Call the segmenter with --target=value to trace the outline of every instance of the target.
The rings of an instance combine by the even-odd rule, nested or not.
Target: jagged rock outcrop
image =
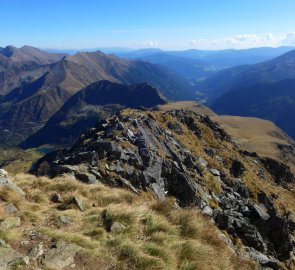
[[[292,218],[279,208],[279,196],[263,190],[269,185],[279,185],[283,180],[285,174],[292,174],[286,167],[282,174],[277,175],[272,172],[262,159],[255,155],[246,155],[240,151],[223,129],[208,117],[191,112],[180,110],[161,112],[130,110],[125,110],[111,118],[100,122],[86,133],[70,148],[51,153],[38,161],[33,171],[38,175],[48,175],[52,177],[64,174],[71,174],[77,179],[87,183],[95,183],[102,182],[106,185],[128,187],[137,193],[141,190],[151,191],[161,199],[167,196],[175,196],[180,207],[199,207],[203,213],[211,217],[222,231],[226,231],[230,236],[228,240],[234,242],[239,238],[244,248],[242,256],[247,256],[258,261],[263,269],[284,269],[284,263],[292,264],[292,256],[294,248]],[[293,178],[288,178],[284,187],[293,182]]]

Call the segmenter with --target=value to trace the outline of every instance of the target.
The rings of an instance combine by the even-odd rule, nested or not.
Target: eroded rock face
[[[228,135],[215,123],[210,118],[190,112],[179,110],[174,110],[163,113],[156,113],[139,111],[123,112],[108,120],[99,122],[96,127],[90,130],[79,139],[71,148],[50,154],[41,159],[36,166],[35,173],[39,175],[48,175],[52,177],[63,174],[69,174],[79,180],[91,184],[101,182],[108,185],[120,187],[128,187],[136,193],[139,189],[153,191],[159,199],[169,196],[175,196],[180,207],[199,207],[203,213],[213,218],[219,228],[226,231],[234,238],[239,238],[247,249],[247,255],[259,262],[262,267],[268,267],[272,269],[280,269],[279,262],[289,260],[294,247],[292,236],[292,221],[289,217],[281,216],[275,208],[272,198],[262,193],[258,195],[258,203],[244,181],[244,176],[249,170],[253,170],[255,177],[264,181],[268,180],[281,183],[283,177],[287,176],[288,182],[293,182],[288,170],[281,170],[279,175],[273,173],[268,161],[264,168],[260,162],[253,162],[256,157],[241,155],[237,147],[231,141]],[[256,172],[262,171],[263,176]],[[254,163],[256,167],[252,169]]]
[[[276,182],[283,185],[294,182],[295,179],[293,174],[291,172],[289,167],[282,163],[279,163],[278,161],[268,158],[261,158],[261,162],[262,162],[269,173],[273,175]]]

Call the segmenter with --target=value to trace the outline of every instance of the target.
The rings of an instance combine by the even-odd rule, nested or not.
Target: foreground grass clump
[[[14,235],[13,239],[14,243],[22,240],[24,236],[24,231],[34,228],[38,230],[44,238],[50,241],[55,240],[60,240],[80,246],[78,268],[83,264],[84,269],[97,269],[92,267],[100,265],[100,269],[180,269],[184,270],[203,269],[222,270],[249,269],[256,269],[251,262],[239,259],[228,247],[219,232],[212,223],[195,209],[182,209],[178,208],[173,198],[169,198],[159,201],[150,193],[135,194],[127,190],[111,188],[103,185],[87,185],[66,177],[50,180],[44,177],[37,178],[31,175],[21,174],[16,176],[15,181],[26,193],[25,198],[21,198],[16,194],[4,190],[0,191],[2,201],[11,201],[15,203],[22,214],[22,229],[14,228],[5,234],[1,232],[0,236],[9,242],[10,235]],[[84,207],[84,212],[75,207],[59,207],[75,196],[80,199]],[[59,193],[64,200],[64,203],[54,203],[49,200],[53,193]],[[57,219],[61,216],[66,216],[70,218],[71,222],[62,225]],[[87,267],[90,261],[92,265]],[[117,230],[113,229],[116,224]]]

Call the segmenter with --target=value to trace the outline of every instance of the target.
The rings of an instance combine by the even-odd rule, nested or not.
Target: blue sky
[[[203,49],[242,48],[266,46],[295,45],[295,0],[289,0],[95,0],[0,0],[0,46],[11,44],[19,47],[26,44],[43,48],[69,49],[74,48],[123,47],[134,48],[157,47],[165,49],[183,49],[194,48]]]

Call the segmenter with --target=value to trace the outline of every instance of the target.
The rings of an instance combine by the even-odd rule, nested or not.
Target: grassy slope
[[[14,175],[21,172],[27,172],[31,167],[34,161],[38,160],[37,159],[41,158],[42,154],[38,151],[34,149],[23,150],[19,148],[10,148],[6,149],[4,148],[0,148],[0,158],[1,168],[5,169],[8,172],[12,175]]]
[[[190,110],[200,114],[205,114],[211,117],[213,121],[218,122],[221,126],[233,139],[240,149],[256,152],[261,156],[269,157],[277,160],[286,162],[291,168],[294,173],[295,171],[295,159],[294,155],[286,153],[278,148],[278,144],[283,145],[290,146],[294,143],[292,139],[286,135],[283,131],[270,121],[252,117],[226,116],[220,116],[214,113],[212,110],[205,106],[192,101],[185,101],[181,102],[176,102],[163,105],[157,107],[158,110],[167,111],[173,109],[181,109]]]
[[[175,109],[180,110],[180,109],[192,111],[200,114],[204,114],[210,116],[214,116],[216,115],[212,110],[205,106],[196,102],[192,101],[180,101],[178,102],[174,102],[163,105],[157,106],[156,109],[159,110],[163,111],[167,111]]]
[[[257,118],[250,117],[228,116],[216,116],[211,119],[218,122],[233,139],[236,142],[240,149],[256,152],[261,156],[269,157],[280,161],[285,160],[288,165],[295,171],[295,160],[294,156],[288,156],[278,148],[278,144],[288,145],[289,147],[293,143],[292,139],[288,137],[285,133],[274,124],[270,121],[264,120]]]
[[[15,181],[27,194],[25,199],[10,191],[0,188],[0,197],[6,201],[13,202],[18,208],[21,214],[22,223],[21,230],[17,228],[4,232],[0,232],[1,237],[6,239],[15,249],[19,248],[18,243],[25,238],[24,233],[30,229],[36,229],[42,233],[42,240],[46,247],[52,239],[61,239],[66,242],[76,244],[83,248],[80,255],[76,256],[76,265],[74,269],[178,269],[186,270],[191,269],[208,269],[212,270],[223,269],[229,270],[234,269],[255,269],[254,265],[247,261],[238,259],[229,248],[222,236],[211,222],[195,209],[176,209],[173,198],[162,201],[157,201],[152,194],[146,193],[138,195],[126,190],[111,188],[101,185],[86,185],[68,178],[60,178],[52,180],[22,174],[15,177]],[[49,202],[50,195],[55,192],[59,192],[67,202],[72,196],[77,196],[82,200],[85,207],[84,213],[73,207],[60,210],[68,204],[56,204]],[[109,226],[117,221],[125,225],[126,229],[121,233],[109,232]],[[57,218],[61,215],[70,216],[73,220],[71,224],[61,226]],[[4,202],[0,202],[0,212],[5,219],[3,208]],[[28,251],[23,249],[23,253]]]
[[[20,240],[24,238],[24,231],[30,228],[34,228],[43,232],[44,237],[43,242],[47,243],[53,239],[62,239],[67,242],[75,243],[84,248],[84,252],[76,266],[76,269],[95,269],[90,264],[99,265],[101,269],[109,269],[108,266],[112,266],[116,269],[229,269],[255,269],[255,266],[248,262],[240,260],[233,255],[212,223],[201,215],[196,209],[175,209],[172,198],[159,203],[151,194],[145,193],[137,195],[123,189],[117,189],[106,187],[102,185],[97,186],[87,185],[68,179],[61,178],[52,180],[25,175],[18,175],[14,181],[27,192],[26,200],[4,190],[0,194],[3,200],[15,202],[22,214],[22,230],[15,229],[5,234],[10,243],[16,247]],[[284,213],[295,210],[294,189],[283,189],[272,182],[259,179],[255,173],[252,157],[245,164],[247,171],[243,180],[254,196],[263,190],[268,195],[276,193],[277,197],[274,203],[279,212]],[[50,195],[55,192],[60,192],[66,201],[75,195],[81,198],[86,208],[85,213],[71,207],[61,212],[61,205],[54,204],[49,201]],[[192,132],[183,127],[183,134],[178,137],[192,153],[205,157],[204,150]],[[220,156],[227,160],[235,150],[232,145],[218,145],[210,132],[202,126],[206,142],[212,147],[217,149]],[[120,234],[109,232],[109,224],[118,221],[126,226],[126,230]],[[249,118],[244,126],[249,137],[256,133],[248,126],[256,124],[257,131],[262,124]],[[73,222],[67,226],[58,224],[58,215],[67,215],[73,217]],[[154,113],[154,117],[164,125],[174,119],[167,119],[159,113]],[[218,188],[207,175],[204,180],[209,190]],[[217,169],[221,169],[216,160],[208,158],[209,164]],[[272,128],[268,129],[264,128],[262,134],[267,130],[271,133]],[[81,267],[87,261],[88,268]],[[0,214],[2,208],[4,203],[0,203]],[[126,110],[126,114],[133,112]],[[237,124],[241,124],[240,118]],[[263,143],[267,142],[262,139]]]

